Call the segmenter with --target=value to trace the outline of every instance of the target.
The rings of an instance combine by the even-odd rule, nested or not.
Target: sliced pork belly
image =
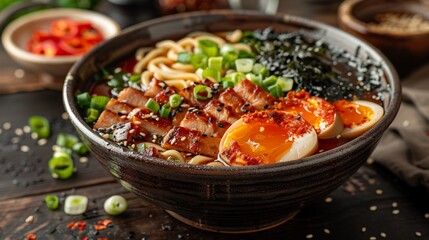
[[[258,110],[261,110],[266,109],[273,105],[275,101],[275,98],[261,87],[252,83],[252,82],[248,80],[244,80],[234,86],[234,91],[247,102],[249,103]]]
[[[253,106],[252,106],[248,103],[239,95],[235,92],[233,88],[227,88],[225,91],[220,94],[218,100],[226,106],[230,107],[231,111],[235,113],[236,116],[240,116],[245,113],[247,112],[251,112],[255,110]]]
[[[216,157],[218,153],[218,147],[221,139],[217,137],[203,136],[200,132],[186,128],[182,127],[173,127],[167,134],[163,139],[162,143],[162,147],[169,149],[174,149],[180,151],[187,152],[195,154],[200,154],[213,157]]]
[[[108,128],[118,123],[124,123],[128,121],[126,117],[123,117],[119,115],[118,114],[108,110],[104,110],[100,115],[98,119],[93,128],[95,129],[104,128]]]
[[[111,98],[109,102],[107,104],[105,108],[105,109],[118,114],[122,114],[124,115],[130,113],[134,108],[131,106],[123,102],[121,102],[114,98]]]
[[[149,98],[145,96],[146,95],[142,92],[136,89],[130,87],[123,89],[119,94],[118,96],[118,100],[127,104],[134,107],[144,107]]]
[[[216,99],[212,99],[204,108],[204,112],[214,117],[215,118],[220,122],[226,122],[230,124],[234,123],[235,121],[239,119],[239,116],[235,114],[232,110],[230,106],[225,106],[225,104]]]
[[[142,129],[144,129],[145,132],[158,135],[164,135],[169,131],[172,126],[172,124],[171,120],[162,118],[156,115],[152,114],[152,113],[149,109],[143,108],[140,109],[136,108],[128,115],[128,118],[132,120],[130,121]]]

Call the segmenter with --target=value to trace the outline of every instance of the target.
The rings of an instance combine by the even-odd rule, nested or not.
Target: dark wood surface
[[[39,239],[96,239],[105,237],[109,239],[350,239],[421,239],[429,239],[429,198],[423,189],[416,189],[405,185],[398,179],[376,164],[366,164],[340,188],[324,198],[306,207],[292,220],[273,229],[257,233],[240,235],[231,235],[207,232],[190,227],[174,219],[163,210],[128,192],[116,182],[110,174],[101,168],[98,162],[90,154],[86,163],[80,162],[78,157],[74,158],[77,172],[71,179],[63,181],[54,179],[49,174],[47,163],[52,155],[52,147],[55,143],[56,135],[60,133],[75,133],[65,115],[60,92],[61,81],[42,74],[36,73],[16,71],[17,67],[1,48],[0,58],[0,109],[0,239],[25,239],[28,233],[35,233]],[[280,11],[315,19],[332,25],[336,25],[336,8],[339,2],[327,3],[320,3],[293,1],[281,1]],[[69,216],[64,213],[62,206],[56,211],[49,210],[42,201],[47,194],[56,194],[62,199],[69,194],[82,194],[89,198],[88,210],[84,215]],[[156,11],[148,7],[118,7],[105,2],[97,10],[107,13],[118,21],[122,27],[157,16]],[[52,128],[52,135],[42,147],[27,133],[20,134],[31,115],[41,115],[49,118]],[[130,205],[124,214],[113,217],[106,214],[103,209],[103,203],[109,196],[119,194],[125,197]],[[84,231],[67,229],[67,225],[73,221],[86,221],[87,225]],[[94,226],[99,220],[112,219],[112,224],[105,230],[95,231]],[[34,219],[31,223],[26,221],[30,216]],[[29,151],[24,151],[24,146],[28,146]],[[11,127],[7,128],[9,122]]]

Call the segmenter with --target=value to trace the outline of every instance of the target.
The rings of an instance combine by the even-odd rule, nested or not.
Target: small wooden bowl
[[[339,24],[341,28],[369,42],[382,51],[389,59],[393,63],[402,78],[421,65],[429,62],[429,29],[422,30],[398,30],[388,29],[374,24],[377,15],[389,13],[415,15],[419,15],[429,23],[429,2],[414,0],[346,0],[340,6],[338,11],[339,17]]]
[[[37,11],[21,17],[7,25],[2,35],[2,43],[7,53],[17,62],[27,69],[48,73],[54,76],[64,77],[73,64],[83,56],[63,56],[47,57],[31,53],[26,50],[27,43],[34,31],[42,29],[47,29],[50,23],[59,18],[66,18],[78,20],[88,20],[92,22],[96,28],[100,30],[106,40],[120,32],[120,26],[113,20],[106,16],[92,11],[77,9],[63,9],[57,8]]]

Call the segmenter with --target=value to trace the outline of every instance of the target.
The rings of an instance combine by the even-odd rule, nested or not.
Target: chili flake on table
[[[38,30],[34,32],[28,42],[27,48],[29,52],[50,57],[72,55],[81,55],[87,52],[94,46],[103,40],[104,38],[101,32],[88,21],[79,21],[63,18],[53,21],[50,25],[48,31],[44,30]]]

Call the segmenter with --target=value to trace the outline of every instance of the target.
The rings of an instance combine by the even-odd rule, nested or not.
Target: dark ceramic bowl
[[[125,188],[152,203],[167,210],[174,217],[197,228],[222,232],[246,232],[257,231],[276,226],[293,217],[301,208],[313,201],[321,198],[333,191],[348,179],[368,158],[382,135],[394,118],[400,105],[400,83],[393,67],[379,52],[364,42],[351,35],[329,26],[301,18],[281,15],[273,16],[250,12],[211,11],[166,17],[142,23],[128,29],[95,49],[73,66],[66,80],[63,93],[65,107],[81,137],[99,161]],[[103,67],[116,64],[142,46],[150,46],[163,39],[181,37],[192,31],[202,31],[217,32],[226,30],[263,28],[270,25],[279,31],[288,31],[303,29],[309,33],[319,36],[323,34],[326,41],[350,51],[354,51],[358,45],[362,52],[381,62],[385,82],[390,89],[384,102],[385,114],[381,121],[363,135],[340,147],[299,160],[271,165],[240,167],[216,167],[182,164],[155,158],[145,157],[103,139],[86,124],[76,108],[75,96],[78,91],[87,89],[93,76]]]
[[[419,15],[429,22],[429,1],[417,0],[346,0],[340,6],[338,12],[340,27],[345,30],[369,42],[381,50],[395,66],[401,77],[409,75],[412,71],[417,69],[421,65],[429,62],[429,30],[407,31],[395,30],[374,26],[374,22],[377,15],[388,13]]]

